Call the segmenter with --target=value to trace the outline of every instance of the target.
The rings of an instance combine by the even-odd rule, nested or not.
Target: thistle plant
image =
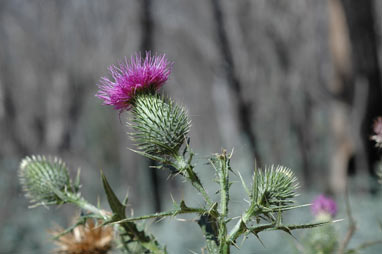
[[[297,253],[312,254],[331,254],[338,253],[339,245],[339,237],[333,224],[326,224],[321,227],[317,227],[306,233],[303,237],[300,245],[296,245],[298,246]],[[336,216],[337,210],[337,206],[336,202],[332,199],[321,194],[317,197],[314,200],[311,207],[312,214],[313,214],[317,222],[324,221],[328,221],[332,220]]]
[[[168,80],[173,64],[163,55],[152,55],[147,51],[145,57],[138,54],[118,65],[109,67],[111,78],[105,77],[100,80],[99,89],[96,95],[104,104],[112,107],[122,113],[128,111],[127,123],[128,135],[135,145],[132,151],[157,162],[155,168],[167,169],[170,175],[182,177],[193,186],[203,199],[202,205],[192,208],[184,200],[174,201],[172,209],[158,213],[129,218],[125,212],[128,199],[122,201],[117,197],[105,176],[101,172],[102,182],[111,212],[106,211],[89,203],[79,192],[80,182],[79,174],[74,182],[70,179],[67,167],[58,159],[48,159],[40,156],[28,157],[20,164],[20,179],[27,196],[35,203],[46,205],[56,205],[66,203],[75,204],[84,211],[76,223],[58,236],[71,240],[70,234],[79,227],[85,225],[89,218],[95,219],[100,223],[100,227],[113,225],[115,233],[118,237],[114,238],[117,244],[113,245],[125,253],[147,253],[162,254],[167,253],[166,248],[157,241],[154,236],[141,229],[137,223],[144,220],[177,216],[183,214],[195,214],[199,218],[197,222],[206,240],[204,253],[217,254],[229,254],[232,246],[239,247],[237,243],[238,238],[252,234],[260,240],[260,232],[277,230],[292,234],[293,230],[311,228],[330,223],[331,219],[303,224],[288,224],[283,221],[284,211],[305,207],[294,203],[299,184],[292,170],[283,166],[267,166],[262,169],[256,166],[250,184],[239,173],[231,167],[232,154],[225,151],[212,155],[208,161],[216,176],[216,187],[219,198],[207,192],[203,185],[214,179],[200,179],[195,170],[194,153],[190,146],[189,132],[191,127],[191,121],[185,108],[166,96],[159,94],[158,89]],[[230,189],[233,177],[239,178],[247,194],[248,208],[238,217],[233,218],[230,214]],[[75,253],[90,253],[85,251]]]

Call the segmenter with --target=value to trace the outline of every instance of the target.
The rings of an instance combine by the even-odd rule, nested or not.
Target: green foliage
[[[64,201],[61,193],[67,191],[72,191],[70,178],[69,177],[68,170],[64,162],[58,158],[47,158],[43,156],[31,156],[23,159],[20,164],[19,175],[20,182],[28,198],[37,205],[50,205],[63,203]]]
[[[126,218],[125,211],[126,205],[121,203],[112,189],[105,176],[101,171],[102,181],[109,205],[113,213],[110,219],[105,222],[108,223],[119,221],[119,226],[120,241],[124,248],[125,253],[141,253],[147,251],[149,251],[154,254],[167,254],[166,250],[161,248],[157,242],[154,237],[146,235],[146,234],[143,230],[139,230],[137,226],[134,222],[130,221],[121,221]]]
[[[297,189],[299,185],[296,178],[290,169],[280,166],[272,166],[262,171],[256,168],[252,180],[252,189],[248,189],[243,178],[242,183],[249,196],[249,207],[239,218],[236,224],[229,231],[228,222],[238,219],[229,217],[230,188],[233,183],[230,179],[230,175],[233,171],[230,163],[232,154],[227,155],[225,150],[219,154],[215,154],[209,161],[216,174],[216,179],[220,201],[214,201],[214,197],[210,196],[205,189],[201,180],[195,171],[193,162],[194,154],[189,146],[189,142],[185,143],[183,153],[179,151],[185,141],[190,128],[190,122],[186,111],[172,101],[153,93],[137,93],[132,102],[132,112],[128,124],[131,128],[130,138],[136,143],[138,148],[135,152],[157,161],[156,168],[169,168],[172,175],[179,175],[185,178],[201,195],[205,202],[199,207],[190,207],[182,200],[179,204],[175,202],[172,210],[130,218],[125,213],[126,203],[119,200],[105,176],[101,172],[102,182],[111,211],[107,212],[90,204],[78,193],[79,185],[79,175],[73,187],[65,165],[60,159],[48,160],[41,156],[23,159],[20,168],[20,179],[28,195],[33,201],[50,204],[73,203],[85,211],[83,218],[93,217],[102,220],[104,224],[114,224],[119,235],[119,245],[125,253],[142,253],[167,254],[166,249],[159,244],[154,237],[138,226],[137,221],[174,216],[181,214],[192,213],[198,216],[197,222],[206,239],[206,252],[210,254],[229,254],[232,245],[236,246],[236,240],[241,236],[254,235],[260,240],[259,233],[272,230],[277,230],[292,234],[292,230],[312,228],[328,223],[284,224],[282,218],[283,211],[302,207],[293,204]]]
[[[302,250],[297,251],[299,253],[310,254],[331,254],[335,253],[338,248],[338,237],[335,230],[333,224],[327,224],[320,227],[307,231],[303,238],[301,240],[302,246],[301,244]]]
[[[135,97],[133,105],[132,114],[128,124],[132,127],[133,132],[129,133],[131,138],[138,146],[139,150],[152,155],[167,155],[176,154],[183,143],[190,129],[190,121],[186,112],[185,109],[175,104],[172,100],[163,98],[159,95],[147,94],[140,94]]]

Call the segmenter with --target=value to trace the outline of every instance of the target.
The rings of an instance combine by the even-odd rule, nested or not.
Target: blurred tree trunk
[[[333,96],[331,111],[331,118],[334,147],[334,151],[332,155],[331,164],[330,189],[337,193],[344,192],[351,159],[355,158],[355,169],[361,174],[368,172],[373,174],[375,165],[379,158],[373,143],[370,141],[371,127],[374,118],[382,114],[382,96],[378,58],[378,45],[376,36],[373,4],[371,0],[358,1],[346,0],[329,0],[330,26],[330,46],[332,53],[332,60],[334,68],[334,77],[330,89]]]
[[[236,109],[240,129],[243,133],[249,145],[250,150],[250,154],[252,154],[258,163],[261,165],[261,158],[258,151],[254,126],[251,121],[252,115],[251,104],[246,101],[242,93],[242,85],[236,72],[233,55],[230,44],[228,35],[225,26],[222,2],[218,0],[211,0],[212,6],[213,16],[215,23],[215,27],[217,34],[217,42],[220,52],[220,56],[223,63],[223,67],[228,85],[234,96],[233,100],[237,102]]]
[[[382,92],[381,85],[380,68],[378,60],[378,46],[376,28],[374,1],[370,0],[355,1],[353,0],[342,0],[344,8],[349,31],[353,56],[354,74],[356,80],[362,80],[366,81],[359,85],[367,86],[367,95],[365,112],[362,118],[361,135],[364,148],[367,154],[367,165],[370,174],[375,175],[375,163],[380,159],[372,141],[370,139],[372,122],[376,117],[382,115]]]
[[[154,43],[153,40],[153,34],[154,26],[152,10],[152,0],[142,0],[141,3],[141,36],[140,48],[141,54],[145,55],[145,52],[153,50]],[[150,180],[151,181],[149,185],[151,187],[153,203],[154,210],[157,212],[161,211],[161,192],[160,188],[161,184],[161,179],[159,178],[158,171],[149,167],[157,165],[154,160],[146,159],[148,166],[147,168]]]
[[[295,131],[296,129],[297,140],[301,155],[301,160],[302,170],[304,182],[304,186],[308,188],[311,187],[314,182],[313,173],[314,169],[313,167],[313,163],[311,163],[312,149],[312,140],[313,136],[312,129],[312,118],[313,108],[312,101],[310,97],[307,92],[304,92],[303,107],[299,113],[299,114],[292,112],[290,114],[292,126]]]
[[[331,51],[332,60],[334,71],[334,75],[329,85],[329,91],[332,97],[329,114],[330,118],[332,140],[333,144],[332,148],[333,150],[330,156],[330,164],[329,187],[330,191],[339,194],[344,192],[346,187],[347,172],[349,161],[355,151],[354,139],[352,135],[352,114],[353,86],[351,53],[349,35],[344,10],[340,0],[329,0],[328,4],[329,18],[329,43]]]

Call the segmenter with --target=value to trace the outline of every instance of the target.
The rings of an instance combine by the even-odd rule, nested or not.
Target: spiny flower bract
[[[101,78],[99,86],[99,90],[96,94],[97,97],[103,100],[105,105],[112,105],[117,110],[128,110],[131,108],[133,100],[136,94],[143,92],[152,93],[161,87],[168,79],[171,72],[172,62],[168,61],[165,55],[158,55],[152,56],[151,52],[147,51],[144,59],[139,53],[131,57],[130,62],[125,57],[125,62],[118,65],[120,66],[112,65],[109,67],[109,71],[112,77],[112,79],[105,77]]]

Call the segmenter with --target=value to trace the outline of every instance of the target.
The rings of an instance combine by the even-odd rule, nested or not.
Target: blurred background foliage
[[[343,196],[348,178],[354,213],[359,229],[349,245],[353,246],[382,234],[375,222],[379,219],[382,204],[374,174],[378,153],[369,140],[373,119],[382,113],[382,93],[380,77],[382,2],[374,0],[287,0],[207,0],[115,0],[111,1],[59,0],[0,0],[0,189],[0,253],[48,253],[53,249],[46,232],[56,223],[65,226],[70,222],[73,212],[71,207],[28,210],[17,177],[18,164],[22,157],[33,154],[58,155],[68,162],[74,173],[79,166],[82,170],[83,194],[95,203],[99,197],[102,204],[106,205],[100,182],[100,168],[104,171],[121,198],[128,190],[131,210],[136,214],[161,210],[171,205],[171,195],[177,200],[188,198],[196,203],[201,202],[186,185],[177,179],[167,179],[167,172],[148,170],[150,162],[128,150],[132,145],[127,136],[124,124],[126,116],[104,106],[94,96],[99,78],[108,75],[107,67],[138,51],[150,50],[165,54],[175,62],[172,76],[163,91],[187,108],[192,119],[191,146],[200,156],[198,160],[199,174],[213,180],[213,170],[205,165],[207,157],[201,155],[219,152],[222,147],[235,150],[232,167],[248,179],[252,172],[255,158],[260,165],[275,163],[293,168],[302,184],[301,203],[310,201],[315,194],[323,192],[335,195],[340,207],[339,217],[346,217],[343,205]],[[203,241],[196,223],[185,223],[173,219],[148,226],[168,248],[171,253],[187,253],[201,250]],[[253,239],[237,253],[292,253],[294,239],[276,232],[264,235],[265,248]],[[245,205],[240,187],[233,187],[233,214]],[[309,209],[302,209],[298,215],[288,218],[292,221],[305,222],[312,219]],[[335,224],[340,232],[346,231],[346,223]],[[378,253],[378,246],[363,253]],[[209,183],[209,192],[214,193],[217,189]]]

